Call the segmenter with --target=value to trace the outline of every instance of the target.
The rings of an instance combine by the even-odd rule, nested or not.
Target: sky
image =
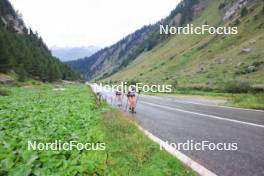
[[[76,47],[93,45],[95,46],[104,47],[112,45],[127,35],[138,29],[144,25],[152,24],[169,15],[170,11],[174,9],[180,0],[10,0],[15,9],[22,13],[26,26],[30,27],[40,35],[49,47]]]

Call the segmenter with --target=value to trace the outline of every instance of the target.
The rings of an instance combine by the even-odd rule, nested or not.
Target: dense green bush
[[[247,7],[244,7],[241,11],[241,17],[243,17],[247,15],[248,13]]]
[[[10,91],[6,89],[0,88],[0,96],[6,96],[10,95]]]
[[[224,87],[224,91],[228,93],[247,93],[251,91],[252,91],[252,89],[250,83],[246,82],[232,81],[233,82],[229,82],[225,83]]]
[[[224,3],[220,3],[220,5],[218,7],[219,10],[221,10],[226,7],[226,2],[222,2]]]
[[[34,86],[30,88],[23,88],[11,87],[9,91],[13,92],[8,97],[0,96],[0,111],[1,115],[0,155],[0,175],[16,175],[20,176],[25,175],[94,175],[95,171],[100,174],[106,167],[106,152],[102,150],[78,150],[75,148],[71,150],[38,150],[28,149],[28,141],[35,141],[38,143],[50,143],[59,140],[63,142],[77,141],[79,143],[91,143],[98,144],[103,141],[103,132],[98,127],[99,120],[101,119],[101,111],[96,104],[94,95],[90,92],[86,86],[71,85],[63,87],[65,91],[55,91],[53,86],[47,85],[42,86]]]

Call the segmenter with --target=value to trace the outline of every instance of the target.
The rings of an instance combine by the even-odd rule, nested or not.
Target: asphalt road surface
[[[232,143],[237,143],[237,150],[210,150],[208,147],[203,150],[184,150],[182,147],[179,151],[183,153],[209,170],[220,176],[264,176],[264,111],[259,111],[225,107],[210,105],[190,100],[183,100],[176,97],[162,97],[146,96],[140,95],[136,110],[137,112],[134,116],[143,128],[164,141],[168,141],[169,144],[173,143],[178,144],[192,141],[195,144],[203,141],[207,141],[216,145],[220,143],[224,143],[228,145]],[[101,93],[108,103],[115,105],[114,93],[108,90],[102,90]],[[126,106],[126,99],[124,99],[122,111]]]

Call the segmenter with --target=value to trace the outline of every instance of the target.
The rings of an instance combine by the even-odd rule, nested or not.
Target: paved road
[[[173,97],[140,96],[135,117],[143,128],[147,130],[164,141],[168,141],[170,143],[185,143],[192,140],[196,143],[203,141],[208,141],[215,144],[222,143],[237,143],[238,150],[234,151],[220,151],[216,150],[210,151],[207,147],[205,151],[191,150],[179,150],[183,153],[219,176],[264,176],[264,111],[245,110],[241,109],[222,107],[198,103],[196,101],[184,100]],[[103,96],[107,99],[108,102],[114,104],[114,100],[113,93],[109,91],[102,91]]]

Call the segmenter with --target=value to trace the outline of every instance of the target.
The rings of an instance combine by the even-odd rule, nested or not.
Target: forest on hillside
[[[33,32],[32,30],[25,27],[23,20],[19,13],[15,11],[9,1],[5,0],[1,0],[0,3],[0,69],[0,73],[7,73],[14,72],[17,74],[20,81],[24,81],[25,79],[30,78],[37,79],[43,81],[54,81],[60,79],[71,80],[78,79],[79,75],[73,71],[72,71],[70,67],[62,63],[56,58],[51,55],[51,53],[37,32]]]

